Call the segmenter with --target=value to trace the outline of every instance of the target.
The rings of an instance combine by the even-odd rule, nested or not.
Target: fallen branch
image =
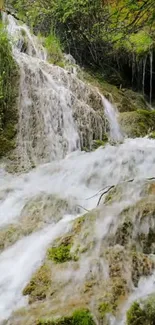
[[[98,191],[97,193],[90,197],[84,200],[88,200],[93,198],[99,194],[100,192],[105,191],[100,195],[97,205],[98,207],[100,203],[103,196],[106,194],[112,189],[119,185],[126,183],[130,183],[134,181],[136,179],[131,179],[129,180],[120,182],[120,183],[114,185],[108,186],[107,186],[104,188]],[[77,207],[79,207],[88,212],[89,212],[91,211],[87,209],[80,205],[77,205]],[[151,181],[151,180],[155,180],[155,177],[150,177],[152,178],[146,178],[146,180]]]
[[[112,188],[116,187],[116,185],[113,185],[109,187],[106,191],[102,193],[98,201],[97,205],[98,207],[103,196],[104,195],[109,192]]]
[[[77,205],[77,207],[79,207],[88,212],[89,212],[91,211],[87,209],[80,205]]]

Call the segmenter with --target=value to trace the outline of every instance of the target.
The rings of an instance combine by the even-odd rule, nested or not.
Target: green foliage
[[[57,247],[53,247],[48,249],[48,259],[52,260],[56,263],[64,263],[64,262],[72,260],[73,257],[72,256],[70,252],[71,246],[70,244],[61,244],[61,245]]]
[[[138,302],[134,302],[130,308],[127,313],[127,325],[142,325],[146,324],[146,316],[145,311],[141,309],[140,304]]]
[[[149,34],[143,30],[142,30],[135,34],[130,34],[128,42],[127,40],[125,46],[130,52],[134,52],[133,51],[138,55],[142,55],[149,52],[151,47],[153,47],[153,40]]]
[[[149,135],[149,138],[155,139],[155,131],[154,132],[150,132],[152,133]]]
[[[63,54],[60,41],[58,37],[52,32],[45,38],[45,42],[44,44],[47,50],[49,59],[49,62],[60,66],[63,67],[64,67],[63,56]]]
[[[108,141],[108,139],[106,135],[105,135],[103,139],[104,140],[94,140],[93,143],[93,149],[96,149],[102,146],[105,146]]]
[[[9,150],[13,149],[15,144],[14,142],[14,138],[16,134],[16,126],[18,118],[17,109],[18,85],[18,78],[19,80],[18,70],[17,66],[13,58],[12,53],[11,46],[6,32],[5,27],[1,22],[0,25],[0,157],[6,154]]]
[[[150,296],[146,301],[144,304],[144,307],[143,307],[145,311],[146,315],[147,318],[150,323],[150,325],[154,325],[155,323],[155,296],[153,295],[154,296]]]
[[[51,53],[51,62],[63,67],[63,61],[61,58],[61,52],[57,42],[51,42],[53,35],[48,36],[52,29],[60,39],[66,52],[71,53],[76,60],[85,67],[89,67],[93,71],[98,71],[103,73],[106,78],[119,87],[124,77],[123,70],[128,63],[128,67],[131,71],[131,60],[136,55],[137,62],[152,49],[155,47],[154,37],[155,27],[154,23],[155,15],[155,11],[154,0],[143,0],[137,1],[133,0],[107,1],[98,0],[94,1],[90,0],[46,0],[43,2],[40,0],[33,1],[29,0],[7,0],[17,11],[20,18],[26,20],[36,34],[39,32],[47,37],[47,45]],[[125,80],[131,84],[131,77],[127,76]],[[135,79],[136,87],[138,84],[139,75]],[[57,56],[56,51],[60,56],[60,60]],[[126,82],[122,87],[126,86]]]
[[[131,306],[127,313],[127,325],[154,325],[155,323],[155,297],[154,295],[150,295],[146,300],[141,302],[141,304],[137,302],[134,302]]]
[[[56,319],[57,320],[49,319],[41,319],[37,321],[37,325],[95,325],[95,323],[89,310],[85,309],[80,309],[73,312],[72,316],[68,316]]]

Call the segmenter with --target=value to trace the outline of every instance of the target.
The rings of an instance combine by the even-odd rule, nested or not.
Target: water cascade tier
[[[112,104],[95,89],[84,83],[73,73],[47,62],[45,50],[25,25],[19,25],[12,16],[7,16],[9,35],[14,37],[13,54],[20,68],[19,107],[19,122],[17,140],[16,159],[19,165],[26,170],[18,174],[6,172],[4,164],[0,164],[0,324],[12,325],[36,324],[37,319],[55,316],[59,317],[67,312],[83,306],[89,308],[94,316],[94,321],[98,324],[100,306],[114,306],[119,302],[119,309],[107,309],[106,321],[111,325],[126,324],[126,311],[134,301],[154,292],[155,288],[154,279],[155,275],[153,243],[144,245],[150,231],[155,232],[154,207],[155,141],[147,138],[131,139],[124,139],[117,120],[118,112]],[[36,292],[33,285],[42,285],[43,277],[35,282],[36,270],[48,270],[48,281]],[[91,152],[93,140],[102,140],[105,133],[109,138],[109,143]],[[61,246],[67,252],[64,257],[61,249],[61,254],[53,257],[53,250]],[[32,278],[32,285],[29,294],[23,295]],[[84,151],[87,147],[89,152]]]
[[[46,60],[46,52],[42,45],[37,41],[36,37],[31,35],[29,29],[24,25],[18,25],[12,16],[8,16],[8,31],[10,35],[14,40],[14,47],[13,49],[15,58],[20,68],[20,72],[21,76],[20,81],[19,106],[19,127],[17,145],[17,153],[18,164],[26,168],[36,165],[40,163],[62,158],[68,153],[81,148],[92,149],[93,140],[98,139],[102,140],[106,132],[108,132],[110,123],[112,127],[112,140],[120,140],[122,136],[118,126],[115,126],[116,115],[115,108],[110,112],[109,107],[110,103],[95,89],[89,86],[77,78],[75,74],[65,70],[57,66],[49,64]],[[104,110],[106,110],[106,118],[104,115]]]

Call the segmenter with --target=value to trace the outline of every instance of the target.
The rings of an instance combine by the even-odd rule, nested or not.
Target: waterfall
[[[16,153],[19,165],[25,168],[29,168],[40,163],[63,158],[67,154],[85,147],[90,149],[94,139],[101,139],[105,131],[104,114],[104,108],[102,102],[102,96],[94,89],[88,86],[77,78],[75,74],[67,71],[57,66],[49,64],[46,60],[46,51],[39,42],[35,36],[32,36],[26,25],[18,25],[13,16],[8,16],[8,31],[13,41],[14,49],[13,47],[14,56],[20,68],[20,74],[19,115],[19,126]]]
[[[118,113],[116,109],[106,98],[102,96],[102,99],[105,110],[105,114],[109,122],[110,128],[110,139],[115,142],[121,142],[123,140],[123,136],[117,119],[117,115]]]
[[[153,68],[153,51],[150,51],[150,106],[152,102],[152,82]]]
[[[99,210],[100,218],[96,219],[93,228],[94,233],[91,239],[91,252],[87,249],[83,258],[79,258],[76,267],[73,260],[70,265],[74,264],[73,268],[66,271],[63,265],[60,274],[58,264],[57,270],[53,276],[58,276],[59,284],[63,277],[63,271],[69,290],[69,294],[71,298],[76,288],[82,284],[82,294],[96,282],[105,282],[105,266],[103,255],[98,252],[101,245],[113,226],[117,229],[120,224],[120,213],[126,211],[141,198],[142,187],[146,182],[146,178],[155,176],[155,141],[147,138],[131,139],[124,139],[117,118],[118,113],[116,108],[103,96],[95,89],[89,86],[64,69],[50,64],[46,60],[46,51],[36,37],[31,34],[27,26],[18,24],[13,17],[8,16],[8,31],[13,41],[13,54],[20,68],[19,111],[19,121],[16,152],[18,163],[25,168],[27,172],[12,174],[7,172],[4,165],[0,163],[0,232],[5,242],[5,246],[1,241],[0,252],[0,324],[4,324],[11,315],[20,308],[28,305],[27,298],[23,297],[22,291],[30,280],[34,272],[43,264],[47,249],[51,244],[62,235],[70,234],[75,219],[90,211],[84,234],[80,238],[80,244],[84,242],[89,234],[89,227],[93,218],[93,209]],[[113,203],[111,207],[104,204],[97,207],[102,191],[112,186],[125,183],[130,185],[124,187],[123,198]],[[122,311],[120,321],[115,323],[125,325],[125,313],[126,309],[136,297],[143,297],[148,283],[147,293],[154,291],[154,280],[151,276],[147,282],[143,282],[127,300],[127,304]],[[105,120],[108,120],[108,133],[113,145],[109,144],[94,151],[86,152],[80,149],[84,147],[91,149],[91,144],[94,139],[102,139],[107,129],[107,124]],[[50,298],[60,290],[60,301],[55,299],[58,306],[67,302],[67,295],[61,282],[60,288],[50,292]],[[96,304],[93,291],[90,307],[94,308]],[[143,86],[145,86],[145,61],[143,67]],[[101,279],[94,278],[98,269]],[[14,234],[11,242],[9,233]],[[78,223],[78,232],[82,224]],[[97,247],[94,254],[93,245]],[[50,300],[48,308],[53,305]],[[8,324],[12,324],[12,317]],[[118,286],[118,291],[122,282]],[[12,315],[15,320],[16,315]],[[82,249],[79,245],[78,250]]]

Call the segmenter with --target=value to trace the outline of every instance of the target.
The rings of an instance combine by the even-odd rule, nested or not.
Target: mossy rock
[[[121,86],[122,82],[119,83],[118,87],[106,81],[102,75],[96,74],[86,70],[80,73],[79,76],[83,80],[98,88],[101,93],[102,94],[113,104],[115,104],[118,109],[119,113],[126,112],[130,112],[135,111],[139,109],[146,110],[148,109],[148,106],[142,95],[133,91],[130,89],[121,89],[120,85]]]
[[[103,302],[99,305],[99,309],[100,317],[103,319],[105,319],[106,315],[110,313],[113,313],[113,306],[108,302]]]
[[[135,138],[136,137],[143,137],[147,135],[150,131],[154,131],[155,127],[155,113],[154,111],[140,110],[136,110],[138,111],[129,112],[125,112],[120,114],[119,118],[119,122],[124,133],[129,137]]]
[[[108,137],[105,135],[103,139],[104,140],[94,140],[92,146],[92,147],[94,150],[100,147],[104,147],[107,143],[108,141]]]
[[[123,219],[122,223],[117,229],[115,237],[111,239],[111,244],[120,244],[124,246],[128,246],[131,248],[136,248],[136,250],[145,254],[150,254],[155,252],[155,229],[154,224],[155,214],[154,191],[154,187],[153,183],[146,187],[146,192],[149,192],[146,197],[141,199],[135,204],[123,210],[120,215],[120,220]],[[145,227],[147,223],[147,228]],[[144,191],[145,193],[145,188]]]
[[[146,110],[148,109],[148,106],[142,95],[133,91],[129,89],[125,89],[121,91],[120,92],[122,96],[121,106],[119,110],[121,112],[129,112],[134,111],[139,109]]]
[[[24,289],[23,291],[23,295],[29,295],[29,302],[30,304],[36,301],[45,299],[47,295],[47,293],[51,285],[51,272],[49,266],[44,264],[37,270],[30,281]]]
[[[7,225],[0,229],[0,251],[4,249],[13,244],[24,236],[27,236],[38,230],[42,229],[44,227],[53,222],[59,221],[64,214],[65,213],[74,213],[75,210],[74,205],[71,204],[64,199],[56,195],[51,195],[43,193],[29,200],[25,205],[21,213],[21,215],[17,222],[14,224]]]
[[[132,255],[132,279],[135,286],[138,286],[138,283],[141,276],[147,276],[152,274],[155,267],[155,264],[153,260],[148,256],[147,256],[144,254],[136,252],[133,252]]]
[[[116,232],[114,240],[115,240],[115,244],[119,244],[123,246],[124,246],[128,245],[130,241],[132,238],[133,230],[134,226],[131,220],[125,219],[127,220],[124,220],[123,224],[119,226]]]
[[[5,227],[0,229],[0,250],[3,250],[9,246],[15,243],[21,236],[22,231],[21,226],[17,224],[18,225],[13,224],[12,225],[6,226]]]

